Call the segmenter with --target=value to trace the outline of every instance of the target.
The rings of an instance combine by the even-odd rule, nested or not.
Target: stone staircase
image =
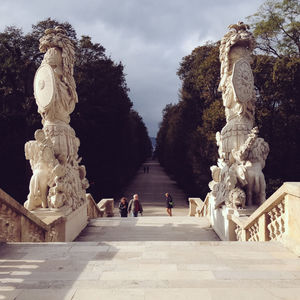
[[[259,299],[300,299],[300,259],[277,242],[221,242],[209,225],[207,218],[173,217],[147,217],[109,218],[93,219],[75,242],[63,243],[9,243],[0,245],[0,299],[28,299],[32,300],[63,299],[132,299]]]
[[[126,218],[114,217],[113,219],[105,218],[101,218],[90,220],[89,224],[82,232],[77,239],[77,241],[86,241],[90,242],[95,241],[163,241],[218,241],[219,239],[211,227],[207,218],[191,218],[184,216],[166,217],[150,216],[149,216],[135,218],[131,217]]]

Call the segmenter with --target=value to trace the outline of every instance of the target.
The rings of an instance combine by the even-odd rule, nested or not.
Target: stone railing
[[[202,202],[201,198],[188,198],[189,204],[189,212],[188,216],[194,216],[198,215],[198,211],[202,209],[203,205],[203,200]]]
[[[209,216],[209,194],[208,194],[203,202],[200,198],[189,198],[189,216],[196,216],[198,217]]]
[[[231,219],[235,225],[236,240],[241,241],[265,241],[276,240],[284,243],[298,253],[300,253],[300,182],[286,182],[253,213],[253,214],[246,218],[242,218],[238,216],[232,215]]]
[[[53,217],[49,225],[25,208],[0,188],[0,242],[52,242],[64,240],[63,223],[63,217]]]
[[[199,209],[198,216],[201,217],[209,217],[210,213],[209,202],[209,195],[208,193],[203,203],[203,205],[201,209],[200,211]]]
[[[97,205],[91,194],[86,194],[87,199],[88,203],[87,209],[88,219],[93,219],[106,216],[107,217],[113,217],[114,215],[114,199],[110,198],[111,199],[102,199]]]

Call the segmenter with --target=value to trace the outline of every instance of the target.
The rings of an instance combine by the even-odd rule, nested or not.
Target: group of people
[[[139,212],[142,216],[143,214],[143,210],[138,194],[134,194],[132,199],[128,202],[126,197],[122,197],[119,204],[119,208],[120,216],[123,217],[128,217],[128,216],[132,211],[132,216],[134,217],[138,217]],[[172,208],[174,207],[174,203],[172,198],[170,194],[166,193],[165,195],[166,207],[167,212],[169,216],[172,216]]]
[[[141,203],[140,203],[138,194],[134,194],[132,199],[131,199],[128,204],[127,199],[128,198],[122,197],[119,204],[119,210],[121,217],[127,217],[130,212],[132,212],[132,216],[137,218],[139,211],[142,216],[143,210]]]

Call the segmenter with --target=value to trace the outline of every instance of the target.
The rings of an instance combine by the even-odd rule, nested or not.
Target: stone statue
[[[35,75],[34,82],[34,94],[38,107],[38,111],[42,117],[43,130],[36,130],[35,137],[35,141],[30,141],[25,144],[25,152],[26,158],[30,160],[33,173],[30,183],[30,192],[25,205],[29,210],[33,210],[39,207],[59,208],[63,206],[71,207],[74,210],[86,201],[85,193],[89,185],[86,176],[86,171],[84,166],[80,165],[81,158],[78,157],[78,150],[80,143],[79,139],[76,137],[75,132],[69,125],[70,119],[70,115],[73,111],[78,100],[76,90],[76,86],[73,75],[73,70],[75,59],[75,52],[73,43],[66,35],[65,29],[59,26],[53,29],[47,29],[44,36],[40,40],[39,50],[45,54],[43,60]]]
[[[213,181],[209,185],[217,207],[225,202],[226,205],[232,207],[244,207],[245,205],[260,204],[265,200],[265,180],[262,170],[269,152],[269,146],[263,139],[257,137],[258,131],[257,127],[253,128],[254,124],[255,105],[256,97],[253,74],[251,67],[251,55],[255,45],[255,41],[252,33],[248,31],[249,26],[241,22],[237,24],[230,25],[228,33],[223,37],[220,47],[221,75],[221,80],[219,86],[219,90],[222,94],[223,104],[225,108],[226,124],[220,132],[217,132],[216,137],[219,157],[217,166],[211,167]]]

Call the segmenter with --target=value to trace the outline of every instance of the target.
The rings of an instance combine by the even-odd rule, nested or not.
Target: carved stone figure
[[[227,206],[232,207],[236,209],[239,207],[243,208],[245,207],[246,199],[246,195],[244,191],[240,188],[237,187],[229,191],[228,200],[224,202]]]
[[[254,85],[254,80],[251,68],[251,54],[255,45],[255,41],[253,35],[248,31],[249,26],[241,22],[229,26],[230,31],[223,37],[220,47],[221,75],[221,80],[219,86],[219,90],[222,94],[223,104],[225,108],[226,124],[220,132],[217,132],[216,137],[219,157],[217,165],[211,167],[213,181],[211,181],[209,185],[217,207],[223,203],[231,207],[244,207],[246,201],[247,205],[260,204],[265,200],[265,180],[262,171],[265,165],[265,161],[269,152],[269,146],[263,139],[257,137],[258,130],[254,125],[254,119],[256,95]],[[254,202],[254,195],[256,199]]]
[[[243,146],[241,150],[232,152],[234,157],[238,163],[239,172],[237,173],[237,177],[243,187],[246,185],[247,197],[247,201],[248,205],[253,205],[253,195],[256,196],[257,204],[262,204],[265,200],[266,195],[265,193],[266,185],[264,175],[262,171],[265,165],[265,161],[268,155],[269,151],[269,147],[267,143],[261,138],[257,137],[258,129],[254,128]]]
[[[31,167],[33,172],[30,182],[30,192],[27,200],[23,205],[29,210],[34,210],[34,209],[42,206],[44,208],[48,207],[47,197],[48,195],[48,191],[52,168],[59,162],[55,158],[52,144],[50,140],[45,137],[44,130],[40,129],[35,132],[35,141],[30,141],[25,144],[25,154],[26,158],[30,160]]]
[[[25,205],[29,210],[33,210],[39,207],[59,208],[63,206],[69,206],[74,210],[86,201],[85,193],[89,185],[87,180],[85,167],[80,165],[81,158],[78,157],[78,150],[80,143],[79,139],[76,137],[74,129],[69,125],[70,119],[70,115],[73,111],[78,100],[76,90],[76,86],[73,75],[73,70],[75,59],[75,52],[73,43],[67,36],[65,30],[59,26],[53,29],[47,29],[44,36],[40,40],[39,50],[45,54],[43,60],[35,75],[34,82],[34,94],[38,107],[38,111],[42,117],[43,129],[36,131],[35,138],[37,140],[27,142],[25,146],[25,152],[26,158],[30,160],[33,173],[30,183],[30,192]]]

